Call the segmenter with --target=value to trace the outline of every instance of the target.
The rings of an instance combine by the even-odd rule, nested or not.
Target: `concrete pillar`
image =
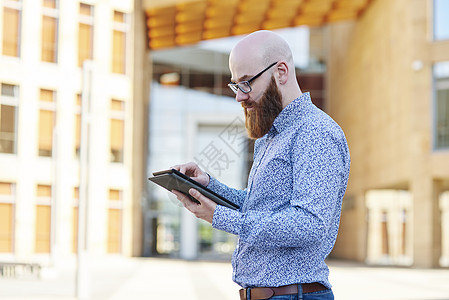
[[[147,183],[147,168],[149,131],[148,127],[149,121],[149,91],[152,79],[152,68],[151,59],[146,42],[146,37],[147,33],[146,29],[145,16],[143,12],[143,5],[141,0],[134,0],[134,11],[132,29],[133,45],[132,65],[133,98],[132,103],[133,124],[132,125],[132,146],[133,152],[130,154],[132,162],[132,176],[133,180],[132,191],[132,222],[131,227],[132,237],[131,249],[129,249],[129,254],[133,256],[138,256],[142,255],[143,245],[143,234],[144,236],[143,224],[142,203],[145,196],[143,192]]]
[[[412,94],[410,98],[410,154],[410,189],[412,193],[414,210],[414,244],[413,248],[414,262],[414,267],[432,267],[438,264],[434,251],[435,245],[435,236],[436,200],[434,196],[434,189],[432,179],[432,171],[429,163],[432,151],[431,137],[428,135],[431,131],[432,107],[429,97],[429,93],[432,89],[432,85],[431,64],[424,60],[429,52],[428,41],[428,30],[426,24],[428,23],[427,6],[427,1],[410,1],[411,31],[413,33],[411,41],[414,45],[411,57],[412,61],[424,61],[424,67],[418,71],[411,72],[410,82],[412,89]]]
[[[412,196],[409,191],[400,191],[399,196],[399,200],[401,204],[401,209],[404,209],[405,212],[402,218],[401,222],[405,222],[405,229],[403,227],[401,233],[405,239],[404,244],[405,242],[405,252],[401,254],[401,264],[410,266],[413,262],[413,209]],[[405,230],[405,234],[404,234],[403,230]]]
[[[438,205],[438,182],[433,181],[429,178],[424,178],[421,180],[417,180],[413,184],[412,188],[414,209],[414,235],[413,239],[414,243],[413,249],[414,263],[414,267],[435,267],[439,266],[439,261],[441,249],[441,238],[440,215]]]
[[[197,220],[195,216],[186,209],[182,209],[181,223],[180,250],[180,255],[182,259],[192,260],[197,258],[198,250],[198,239]]]
[[[399,264],[400,256],[401,256],[402,244],[403,239],[402,236],[402,211],[401,206],[398,200],[400,199],[395,198],[388,210],[387,220],[388,232],[389,233],[388,238],[388,242],[390,246],[389,252],[390,260],[391,258],[391,263],[395,265]],[[397,192],[393,195],[397,197]]]
[[[439,203],[441,195],[443,191],[443,180],[433,180],[433,192],[432,199],[433,205],[432,205],[434,217],[432,220],[433,228],[433,241],[432,250],[433,254],[432,267],[440,267],[440,259],[442,255],[442,216],[441,211],[439,207]]]
[[[442,193],[439,200],[439,205],[441,212],[441,235],[442,239],[441,244],[441,256],[439,261],[441,266],[445,267],[449,267],[449,191],[445,191],[447,192]]]
[[[367,196],[368,221],[367,249],[367,255],[366,259],[367,263],[371,264],[376,263],[381,256],[382,255],[381,251],[382,247],[381,242],[382,244],[381,235],[381,212],[380,207],[375,206],[375,199],[371,198]]]

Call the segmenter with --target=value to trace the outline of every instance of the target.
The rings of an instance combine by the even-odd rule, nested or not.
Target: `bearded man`
[[[248,178],[248,187],[243,190],[236,190],[225,185],[201,170],[194,162],[173,167],[241,207],[238,211],[219,205],[192,188],[189,192],[200,204],[191,201],[188,196],[172,190],[188,210],[198,217],[211,223],[213,227],[238,236],[238,243],[232,259],[233,280],[242,287],[240,294],[241,299],[334,299],[328,276],[330,272],[324,260],[333,248],[337,235],[340,219],[342,199],[346,189],[349,174],[350,158],[348,147],[343,131],[329,116],[312,104],[309,93],[302,93],[297,81],[292,53],[286,41],[271,31],[257,31],[244,38],[231,51],[229,62],[232,77],[229,86],[244,109],[246,126],[249,137],[255,139],[254,162]]]

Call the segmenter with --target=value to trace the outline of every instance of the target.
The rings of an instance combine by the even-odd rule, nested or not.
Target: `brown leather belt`
[[[297,294],[298,292],[298,286],[296,283],[291,285],[276,287],[260,287],[250,288],[250,294],[251,300],[255,300],[268,299],[274,296],[284,295]],[[326,287],[319,283],[309,283],[301,284],[304,293],[310,293],[319,291],[327,289]],[[247,300],[247,289],[240,289],[240,300]]]

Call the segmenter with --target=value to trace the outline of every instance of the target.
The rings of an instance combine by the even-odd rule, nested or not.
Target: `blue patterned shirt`
[[[248,179],[248,187],[244,190],[231,189],[212,177],[208,187],[240,206],[240,210],[234,210],[218,205],[215,210],[212,223],[213,227],[239,236],[238,243],[232,258],[233,280],[243,287],[269,286],[273,287],[299,283],[319,282],[330,288],[328,277],[329,271],[324,261],[332,249],[336,240],[340,219],[342,199],[346,189],[349,174],[350,156],[345,136],[339,125],[311,102],[310,93],[305,93],[284,108],[275,120],[269,132],[255,142],[254,161]]]

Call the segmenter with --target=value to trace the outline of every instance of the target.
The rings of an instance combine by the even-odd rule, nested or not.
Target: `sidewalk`
[[[183,299],[199,300],[222,299],[238,299],[238,293],[239,287],[231,281],[232,269],[230,263],[197,261],[193,262],[178,260],[147,258],[102,257],[94,259],[89,268],[90,272],[90,300],[133,300],[162,299],[166,300]],[[331,279],[336,300],[439,300],[449,300],[449,269],[417,269],[368,267],[361,264],[338,261],[330,261]],[[74,264],[68,265],[58,270],[44,269],[41,279],[31,278],[18,278],[14,279],[0,278],[0,299],[11,300],[75,300],[75,286],[76,270]]]

